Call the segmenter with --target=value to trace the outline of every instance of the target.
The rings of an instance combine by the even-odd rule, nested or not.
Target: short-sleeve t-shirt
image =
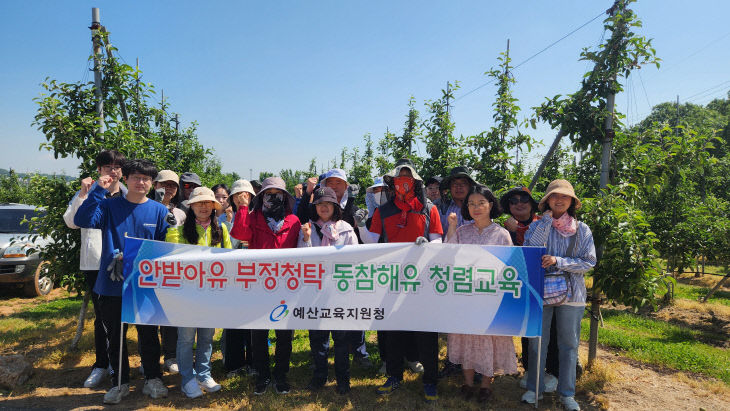
[[[413,242],[420,236],[424,235],[426,216],[418,212],[407,212],[407,222],[404,228],[396,227],[400,220],[400,214],[396,214],[385,218],[384,223],[388,241],[389,243],[404,242]],[[434,234],[443,235],[443,232],[437,207],[431,207],[429,215],[429,233]],[[380,235],[382,232],[380,213],[381,208],[377,208],[373,214],[370,232]]]

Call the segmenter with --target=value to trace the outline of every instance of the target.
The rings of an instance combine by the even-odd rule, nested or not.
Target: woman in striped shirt
[[[542,258],[542,267],[550,274],[561,272],[565,274],[568,288],[566,298],[561,305],[543,307],[543,335],[548,337],[552,325],[557,329],[559,357],[559,377],[557,390],[565,409],[578,411],[580,408],[574,398],[575,391],[576,367],[580,333],[580,324],[586,304],[586,291],[584,274],[596,265],[596,256],[593,238],[590,228],[585,224],[576,220],[575,211],[581,207],[581,202],[577,197],[571,184],[565,180],[554,180],[549,184],[545,194],[538,206],[539,210],[545,212],[540,220],[532,223],[525,235],[524,246],[537,246],[546,247],[546,253]],[[539,347],[536,339],[531,339],[528,372],[527,391],[522,398],[523,402],[532,403],[541,398],[544,390],[544,366],[549,338],[543,338]],[[536,387],[536,377],[539,369],[540,375],[540,387]],[[557,320],[552,324],[553,313]],[[539,367],[536,361],[540,358]]]

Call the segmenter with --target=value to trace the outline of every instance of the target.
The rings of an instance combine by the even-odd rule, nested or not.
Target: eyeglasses
[[[183,188],[188,189],[193,189],[199,187],[197,184],[193,183],[185,182],[187,183],[183,183]]]
[[[101,169],[105,172],[115,171],[119,171],[121,170],[121,166],[117,165],[106,165],[101,167]]]
[[[467,205],[470,208],[484,207],[488,205],[491,202],[487,201],[483,201],[485,200],[476,203],[472,202],[468,202]]]
[[[150,176],[140,175],[132,175],[127,178],[127,180],[133,182],[150,183],[152,182],[152,178]]]
[[[509,198],[509,203],[512,205],[516,205],[519,203],[527,203],[530,201],[530,197],[526,195],[516,195]]]
[[[468,183],[453,182],[450,186],[452,188],[467,188],[471,185]]]

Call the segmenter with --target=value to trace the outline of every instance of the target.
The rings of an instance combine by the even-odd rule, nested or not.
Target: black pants
[[[122,367],[120,373],[119,366],[120,334],[122,301],[121,297],[111,296],[99,296],[99,302],[101,310],[103,324],[108,340],[107,350],[112,371],[112,384],[117,385],[117,375],[121,375],[122,384],[129,382],[129,363],[127,346],[126,342],[127,324],[124,325],[121,338],[122,350]],[[155,378],[161,378],[160,361],[160,347],[158,335],[158,327],[150,325],[137,325],[140,354],[146,379]]]
[[[275,380],[284,380],[289,369],[292,347],[293,330],[275,330],[276,339],[275,354],[275,364],[273,376]],[[258,375],[259,380],[271,378],[271,373],[269,363],[268,336],[269,330],[251,330],[251,339],[253,351],[253,362]],[[231,348],[227,347],[227,351]]]
[[[251,336],[252,330],[248,329],[225,329],[225,344],[226,348],[225,353],[224,363],[226,371],[234,371],[248,365],[253,365]]]
[[[350,368],[349,347],[353,340],[356,340],[362,331],[322,330],[309,330],[310,347],[314,362],[314,369],[313,378],[318,382],[323,384],[327,382],[328,370],[327,357],[330,332],[334,341],[335,367],[335,374],[338,384],[349,384],[350,378]]]
[[[380,355],[381,361],[387,361],[387,342],[388,335],[391,331],[377,331],[378,348]],[[407,361],[411,362],[418,361],[418,350],[416,344],[415,339],[413,334],[408,336],[409,341],[406,345],[405,357]]]
[[[386,362],[387,374],[402,381],[404,368],[404,359],[409,348],[412,344],[414,340],[417,348],[418,358],[424,367],[423,384],[436,384],[438,375],[438,333],[434,332],[392,331],[388,331],[386,338],[387,355]]]
[[[552,374],[553,376],[558,377],[559,375],[559,356],[557,340],[557,327],[552,326],[550,332],[548,348],[545,365],[546,373]],[[529,338],[521,337],[522,351],[522,363],[525,370],[528,370],[529,358]],[[553,315],[552,324],[556,324],[557,321],[554,313]]]
[[[107,351],[107,338],[102,321],[101,310],[99,303],[99,295],[94,292],[93,291],[98,273],[98,270],[85,270],[83,272],[88,289],[87,292],[91,292],[91,299],[95,315],[94,326],[95,364],[94,362],[93,368],[101,368],[106,369],[109,364],[109,359]]]
[[[167,326],[160,326],[160,333],[162,348],[162,352],[164,360],[174,359],[176,358],[177,342],[178,336],[177,331],[177,327]]]

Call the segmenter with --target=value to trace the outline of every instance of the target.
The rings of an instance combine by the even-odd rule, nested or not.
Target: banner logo
[[[272,322],[277,322],[283,319],[288,315],[289,311],[287,306],[285,300],[281,300],[280,305],[276,306],[271,312],[269,317]]]

